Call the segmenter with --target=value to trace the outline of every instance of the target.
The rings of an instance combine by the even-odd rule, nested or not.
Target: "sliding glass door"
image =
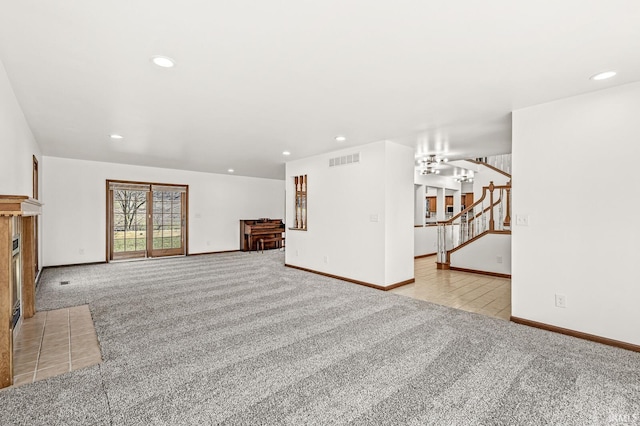
[[[147,253],[146,237],[147,221],[146,217],[147,205],[147,192],[143,190],[121,188],[112,191],[112,229],[110,233],[112,238],[112,255],[111,259],[116,259],[142,257],[146,257]]]
[[[184,254],[184,234],[185,216],[183,213],[183,192],[167,190],[169,188],[162,188],[162,190],[156,190],[152,191],[153,206],[152,223],[152,233],[151,256],[163,256]]]
[[[108,217],[108,241],[107,254],[109,260],[182,255],[186,254],[186,213],[187,187],[179,185],[162,185],[147,183],[107,181]]]

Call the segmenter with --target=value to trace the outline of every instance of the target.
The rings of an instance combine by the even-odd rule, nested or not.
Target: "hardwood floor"
[[[463,310],[477,313],[502,319],[509,320],[511,312],[511,279],[494,277],[471,273],[446,270],[438,270],[435,263],[436,259],[435,255],[416,259],[414,263],[415,267],[415,283],[393,289],[391,292]]]

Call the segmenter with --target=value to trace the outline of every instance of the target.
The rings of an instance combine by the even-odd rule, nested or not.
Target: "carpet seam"
[[[107,407],[109,415],[109,422],[110,426],[113,426],[113,419],[114,419],[108,394],[106,390],[106,388],[102,372],[102,365],[98,364],[99,369],[101,386],[104,393],[107,404]]]

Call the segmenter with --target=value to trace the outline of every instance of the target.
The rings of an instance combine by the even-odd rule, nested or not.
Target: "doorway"
[[[39,268],[39,216],[35,216],[34,223],[34,276],[38,278]],[[32,176],[32,198],[39,201],[39,176],[38,161],[35,155],[32,156],[33,161]]]
[[[187,212],[188,186],[184,185],[144,183],[138,182],[107,181],[107,260],[116,260],[183,255],[187,255]]]

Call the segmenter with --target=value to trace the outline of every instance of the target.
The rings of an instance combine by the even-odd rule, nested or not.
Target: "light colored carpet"
[[[39,311],[89,303],[105,361],[100,365],[0,392],[2,425],[86,425],[299,424],[412,425],[522,424],[587,425],[640,423],[640,354],[630,352],[367,288],[284,267],[282,252],[272,251],[261,253],[233,253],[137,262],[45,269],[36,300]]]

